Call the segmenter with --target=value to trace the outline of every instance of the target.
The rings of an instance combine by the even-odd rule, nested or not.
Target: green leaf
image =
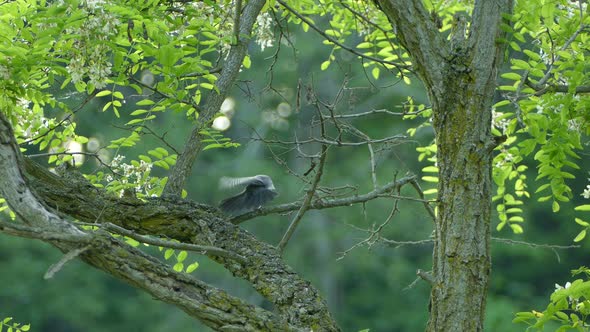
[[[158,151],[159,150],[153,149],[155,150],[149,150],[148,153],[149,154],[159,159],[162,159],[164,157],[163,154]]]
[[[146,106],[155,104],[155,102],[149,99],[144,99],[139,101],[135,104],[138,106]]]
[[[172,249],[167,249],[165,252],[164,258],[167,260],[174,254],[174,250]]]
[[[223,144],[215,143],[214,144],[210,144],[204,147],[203,150],[203,151],[215,148],[223,148],[224,146]]]
[[[541,61],[541,56],[537,53],[533,52],[529,50],[526,49],[522,52],[524,53],[533,60],[537,61]]]
[[[590,205],[586,204],[586,205],[575,206],[577,207],[573,208],[577,211],[590,211]]]
[[[132,246],[135,247],[139,246],[140,243],[136,240],[132,238],[128,238],[128,237],[125,239],[126,243],[127,243]]]
[[[178,262],[182,262],[187,258],[187,254],[188,255],[186,251],[182,251],[178,254],[177,259]]]
[[[162,160],[159,160],[155,162],[154,161],[153,165],[160,167],[164,169],[169,170],[170,168],[168,164],[167,162],[166,164],[166,162]]]
[[[586,231],[588,230],[585,229],[583,230],[575,237],[573,241],[575,242],[579,242],[584,239],[586,235]]]
[[[511,102],[508,100],[503,100],[493,105],[494,108],[499,108],[503,106],[509,105]],[[518,80],[520,80],[520,76],[521,75],[515,74],[519,76]]]
[[[513,216],[508,219],[509,222],[524,222],[524,218],[523,218],[519,216]]]
[[[560,206],[558,202],[557,201],[553,201],[552,206],[552,211],[555,213],[559,211],[560,210]]]
[[[512,230],[515,234],[522,234],[523,232],[523,228],[518,224],[510,224],[510,226]]]
[[[160,154],[161,154],[162,157],[160,158],[167,156],[169,155],[167,154],[169,154],[167,150],[161,147],[158,147],[154,150],[156,151]]]
[[[323,71],[327,69],[329,67],[330,63],[330,62],[331,61],[327,60],[321,63],[323,64],[320,65],[320,69]]]
[[[110,90],[105,90],[98,92],[96,95],[96,97],[100,97],[109,95],[113,92]]]
[[[131,125],[139,123],[144,122],[145,119],[141,118],[139,119],[133,119],[127,122],[126,125]]]
[[[427,166],[422,169],[423,172],[434,173],[438,173],[439,170],[438,167],[434,166]]]
[[[148,156],[144,155],[139,155],[138,159],[139,158],[141,160],[142,160],[147,163],[152,163],[151,157],[150,159]]]
[[[438,183],[439,180],[438,177],[430,176],[425,176],[421,178],[426,182]]]
[[[176,263],[173,267],[174,270],[178,272],[182,272],[182,271],[184,268],[184,266],[182,262],[177,262],[179,263]]]
[[[582,226],[586,227],[590,226],[590,223],[586,222],[579,218],[575,218],[575,222]]]
[[[197,269],[199,267],[199,263],[197,262],[195,262],[187,266],[186,271],[188,273],[190,273]]]
[[[528,70],[531,68],[528,62],[518,59],[511,59],[511,63],[514,64],[512,65],[518,69]]]
[[[201,83],[200,86],[205,89],[212,90],[214,89],[214,85],[210,83]]]
[[[369,42],[362,42],[357,45],[357,48],[361,49],[365,49],[374,47],[374,44]]]
[[[251,60],[249,56],[247,54],[244,58],[243,63],[244,67],[248,69],[249,68],[251,67]]]
[[[378,67],[374,67],[371,72],[373,77],[375,80],[379,79],[380,69]]]
[[[503,78],[504,78],[516,81],[520,81],[522,76],[516,73],[505,73],[500,76]],[[510,102],[508,101],[504,101],[508,103]]]
[[[521,50],[520,46],[515,42],[513,41],[511,42],[509,43],[511,44],[509,44],[512,49],[518,52],[522,51]]]
[[[144,109],[141,109],[134,111],[129,115],[133,116],[140,115],[148,112],[149,111]]]

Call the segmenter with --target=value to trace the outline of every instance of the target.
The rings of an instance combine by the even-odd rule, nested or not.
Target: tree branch
[[[302,279],[289,267],[283,261],[274,247],[258,240],[249,233],[223,219],[218,209],[209,206],[174,198],[154,198],[145,202],[132,198],[117,198],[90,184],[82,177],[62,178],[52,173],[27,158],[25,162],[28,179],[46,204],[59,211],[83,222],[102,224],[109,222],[139,234],[159,236],[197,245],[216,247],[246,258],[245,264],[241,264],[230,258],[220,257],[208,252],[207,256],[221,264],[235,276],[251,283],[254,288],[274,305],[282,319],[292,326],[305,329],[314,326],[323,331],[340,331],[328,310],[326,304],[317,291],[310,283]]]
[[[476,91],[488,90],[484,93],[489,93],[493,94],[496,87],[495,80],[490,81],[488,77],[496,77],[496,71],[500,64],[494,62],[502,60],[502,55],[505,45],[496,41],[505,34],[499,27],[502,22],[502,14],[512,14],[513,0],[500,0],[494,1],[480,0],[476,0],[474,6],[474,10],[468,39],[469,49],[474,54],[470,54],[470,58],[478,60],[470,62],[471,69],[476,71],[475,78]],[[490,33],[491,30],[496,33]],[[494,84],[489,83],[494,81]]]
[[[52,265],[44,275],[44,279],[49,279],[53,277],[66,263],[76,258],[81,254],[91,248],[90,244],[80,248],[75,248],[67,252],[56,264]]]
[[[396,191],[403,186],[409,183],[416,178],[415,175],[411,175],[389,183],[383,186],[373,190],[365,194],[342,198],[327,200],[329,199],[317,199],[311,202],[308,209],[323,209],[362,203],[378,198],[391,191]],[[235,217],[229,220],[230,221],[235,224],[239,224],[250,219],[260,216],[275,213],[284,213],[297,210],[301,207],[302,203],[300,202],[293,202],[264,208]],[[398,198],[403,199],[403,197]]]
[[[525,82],[526,85],[530,87],[536,91],[535,95],[538,96],[542,95],[546,93],[552,92],[569,93],[571,88],[569,85],[564,85],[556,84],[558,85],[550,84],[541,84],[532,82],[529,78]],[[576,86],[573,92],[575,94],[581,94],[590,93],[590,86]]]
[[[315,175],[310,187],[302,204],[298,211],[278,245],[278,249],[282,254],[287,244],[306,211],[310,209],[310,204],[314,196],[324,170],[325,163],[327,155],[327,150],[328,148],[326,144],[322,144],[321,148],[319,164]],[[323,138],[325,135],[325,129],[324,122],[320,112],[321,132]]]
[[[29,181],[24,177],[22,157],[3,109],[0,113],[0,192],[20,220],[32,227],[37,228],[42,232],[54,233],[59,232],[67,235],[81,237],[79,243],[65,242],[58,240],[45,240],[67,253],[57,266],[58,268],[69,259],[79,255],[85,262],[109,273],[133,285],[146,291],[156,298],[179,307],[190,315],[199,319],[207,325],[218,330],[267,331],[294,330],[293,326],[269,312],[246,303],[198,280],[189,275],[176,272],[156,259],[102,232],[84,232],[46,208],[45,204],[37,199],[38,192],[33,193]],[[8,227],[3,223],[3,229],[17,228],[20,232],[28,230],[21,227]],[[50,268],[49,275],[56,270]],[[82,248],[80,242],[86,245]]]
[[[432,20],[430,15],[423,5],[422,1],[406,0],[374,0],[386,15],[394,27],[401,44],[411,55],[414,63],[414,67],[416,71],[424,81],[427,87],[436,87],[443,82],[442,76],[443,72],[442,67],[449,52],[449,48],[443,37],[439,32],[436,25]]]
[[[107,230],[136,240],[142,243],[169,248],[192,251],[203,254],[207,254],[232,259],[243,264],[247,261],[245,258],[228,251],[216,247],[197,245],[186,243],[181,243],[168,241],[161,239],[149,237],[135,233],[124,228],[111,223],[105,223],[99,226]]]

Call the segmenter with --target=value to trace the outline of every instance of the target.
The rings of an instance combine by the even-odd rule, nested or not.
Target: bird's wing
[[[278,195],[276,191],[258,187],[248,186],[249,187],[239,194],[226,199],[222,201],[219,206],[225,213],[232,215],[237,215],[254,210],[269,202]]]
[[[244,200],[245,205],[253,209],[258,208],[267,203],[273,199],[278,195],[276,191],[265,188],[257,188],[253,190],[246,190],[245,192],[246,196]]]
[[[228,198],[222,201],[219,206],[225,213],[232,215],[237,215],[247,210],[246,200],[247,196],[246,191],[239,194]]]
[[[238,178],[228,177],[222,177],[219,181],[219,188],[224,189],[233,189],[237,187],[239,187],[243,188],[248,185],[255,181],[260,181],[254,177],[242,177]]]

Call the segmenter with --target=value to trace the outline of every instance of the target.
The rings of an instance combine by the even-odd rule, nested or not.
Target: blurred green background
[[[270,73],[277,46],[261,53],[256,46],[252,48],[252,68],[243,71],[231,96],[235,102],[232,124],[226,135],[242,145],[233,149],[214,149],[204,152],[194,166],[187,192],[190,199],[214,205],[227,195],[216,190],[218,177],[269,174],[281,194],[274,203],[285,203],[299,199],[306,193],[304,184],[274,160],[279,156],[294,172],[303,173],[311,166],[309,160],[301,157],[296,149],[268,145],[252,138],[260,135],[268,139],[294,140],[295,134],[300,140],[309,137],[311,120],[317,115],[315,108],[306,102],[306,90],[309,86],[323,101],[332,102],[346,79],[349,86],[335,110],[340,113],[364,112],[383,108],[400,113],[409,95],[418,103],[427,103],[421,84],[416,79],[410,87],[383,71],[379,80],[373,80],[357,58],[349,54],[337,53],[337,61],[326,71],[319,71],[320,63],[327,59],[331,49],[312,33],[291,36],[299,49],[295,51],[283,43]],[[428,316],[429,288],[422,280],[414,284],[417,269],[430,270],[432,250],[431,244],[391,247],[379,242],[370,247],[358,247],[343,256],[344,252],[369,235],[361,230],[384,222],[393,207],[391,199],[380,199],[361,205],[308,212],[287,248],[285,261],[321,291],[344,331],[419,331],[424,329]],[[42,279],[46,270],[62,256],[59,251],[43,243],[0,234],[0,317],[12,316],[16,321],[32,324],[33,331],[75,332],[122,331],[208,331],[183,312],[77,261],[70,262],[50,280]],[[555,252],[551,250],[493,242],[493,268],[488,300],[486,326],[488,331],[517,331],[526,327],[511,324],[514,312],[544,308],[555,283],[563,284],[570,279],[570,270],[587,263],[586,248]],[[560,213],[552,214],[549,205],[530,199],[525,202],[526,219],[524,235],[515,236],[507,229],[501,232],[494,231],[493,236],[540,243],[570,244],[579,230],[573,221],[571,205],[563,204]],[[330,147],[322,187],[354,186],[359,194],[372,189],[368,148],[362,147]],[[416,147],[430,143],[433,137],[432,129],[426,128],[403,144],[376,149],[378,180],[380,185],[411,172],[419,175],[426,162],[418,162]],[[421,204],[402,200],[399,211],[382,232],[383,237],[400,241],[428,239],[432,231],[432,222]],[[116,119],[111,112],[101,113],[104,100],[96,99],[75,116],[80,134],[98,139],[103,146],[122,133],[120,127],[127,119]],[[247,283],[234,278],[215,263],[202,256],[191,254],[189,260],[196,260],[201,264],[193,275],[258,305],[269,306]],[[378,114],[349,122],[375,139],[404,133],[420,121],[402,121],[400,117]],[[184,115],[170,112],[154,121],[150,126],[180,151],[192,124]],[[273,215],[249,221],[240,225],[269,243],[277,245],[292,216]],[[121,151],[127,162],[159,143],[154,137],[145,137],[136,148]],[[580,180],[572,184],[575,193],[581,193],[586,184],[587,170],[582,169],[575,174]],[[85,97],[56,90],[67,101],[77,106]],[[98,165],[91,158],[82,166],[85,172],[96,172]],[[291,106],[291,114],[277,113],[278,105],[285,102]],[[302,148],[308,154],[318,153],[319,145],[309,145]],[[296,109],[298,83],[302,88],[300,109]],[[535,179],[535,166],[529,161],[529,179]],[[537,184],[530,180],[529,191],[534,193]],[[589,161],[586,154],[578,164],[584,165]],[[406,189],[401,193],[414,196],[414,192]],[[153,175],[166,176],[160,168]],[[143,96],[131,96],[128,104],[135,100]],[[582,196],[573,197],[579,203]]]

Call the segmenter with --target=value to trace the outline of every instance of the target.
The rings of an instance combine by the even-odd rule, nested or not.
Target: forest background
[[[421,82],[374,72],[353,54],[333,51],[331,46],[320,47],[323,37],[311,31],[305,32],[293,25],[286,24],[282,28],[273,27],[274,34],[285,33],[288,37],[263,49],[253,42],[249,47],[251,64],[240,73],[238,84],[232,90],[223,110],[230,118],[231,126],[222,133],[240,146],[204,151],[186,187],[187,198],[215,206],[229,194],[218,189],[218,180],[223,176],[251,176],[262,173],[271,176],[279,193],[273,204],[287,203],[302,198],[306,188],[290,169],[301,173],[312,166],[302,153],[317,153],[317,147],[285,147],[275,142],[308,138],[317,114],[309,95],[332,104],[338,113],[372,113],[351,123],[373,138],[404,136],[371,152],[366,145],[335,148],[331,150],[322,180],[334,187],[344,187],[350,192],[363,193],[372,189],[374,180],[381,184],[413,173],[424,179],[423,190],[437,187],[424,169],[432,164],[419,159],[416,150],[433,143],[434,134],[428,125],[408,132],[422,123],[422,119],[405,119],[379,110],[401,113],[406,112],[410,104],[428,104]],[[415,279],[417,269],[430,270],[432,262],[432,220],[420,201],[403,201],[395,217],[384,224],[377,237],[370,238],[373,230],[384,222],[392,207],[392,199],[384,198],[362,204],[308,212],[286,250],[285,261],[320,290],[339,324],[345,331],[422,331],[428,319],[429,286]],[[71,261],[50,280],[42,279],[50,265],[60,260],[62,253],[47,244],[0,234],[0,315],[29,323],[36,331],[104,331],[135,330],[142,331],[205,330],[183,312],[78,261]],[[524,233],[516,235],[510,227],[493,232],[492,253],[492,273],[486,312],[486,331],[513,331],[525,326],[512,324],[515,312],[544,308],[556,284],[563,285],[572,279],[571,271],[586,263],[588,246],[586,239],[574,249],[572,241],[581,230],[574,222],[573,207],[584,204],[585,180],[569,183],[574,194],[570,202],[562,203],[559,212],[550,214],[551,203],[524,198]],[[149,94],[131,96],[117,113],[103,110],[111,97],[97,97],[89,100],[70,86],[60,90],[59,85],[49,91],[72,109],[83,106],[75,115],[76,132],[90,139],[81,146],[82,151],[96,153],[127,130],[124,124],[133,119],[126,107]],[[122,148],[117,153],[133,158],[162,144],[161,136],[171,146],[180,149],[193,125],[180,112],[165,112],[146,125],[156,133],[144,136],[135,146]],[[191,254],[187,260],[198,263],[194,276],[264,308],[264,299],[247,284],[231,275],[206,257]],[[289,215],[270,215],[250,220],[240,225],[264,241],[275,245],[280,240],[291,219]],[[93,173],[105,166],[94,157],[78,157],[76,163],[84,173]],[[578,179],[587,179],[590,156],[580,152],[579,169],[571,171]],[[522,173],[532,180],[538,175],[532,159],[521,162],[529,168]],[[137,79],[148,85],[155,75],[147,70],[137,74]],[[100,160],[109,164],[116,156],[115,151],[105,151]],[[509,58],[522,56],[517,52],[507,51],[505,69],[510,67]],[[372,174],[369,156],[374,153],[377,171]],[[166,169],[154,168],[151,175],[166,176]],[[24,154],[34,155],[41,152],[33,147]],[[494,230],[499,223],[497,212],[492,219]],[[317,21],[317,25],[327,24],[326,17]],[[145,249],[158,255],[156,247]],[[530,183],[530,193],[538,189]],[[329,69],[324,63],[331,58]],[[512,82],[501,77],[499,82]]]

